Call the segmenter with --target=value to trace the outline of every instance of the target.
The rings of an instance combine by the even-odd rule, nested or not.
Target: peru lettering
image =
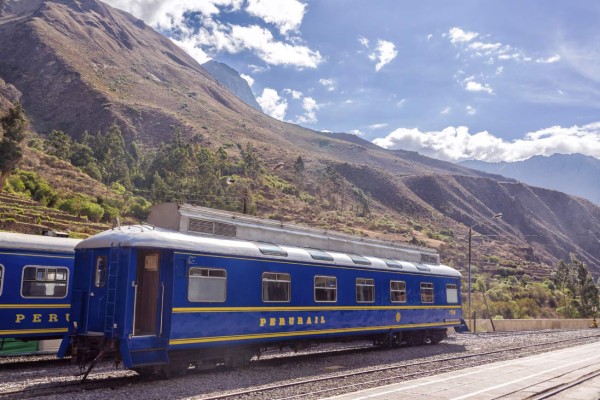
[[[31,314],[16,314],[14,322],[18,324],[23,322],[40,323],[44,322],[51,323],[57,323],[62,322],[58,314],[52,313],[47,314],[37,313]],[[64,315],[64,321],[69,322],[69,315],[68,313]]]

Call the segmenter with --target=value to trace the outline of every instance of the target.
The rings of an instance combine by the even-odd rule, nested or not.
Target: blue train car
[[[85,240],[77,246],[70,335],[64,339],[60,354],[64,355],[70,343],[74,361],[93,364],[100,358],[121,360],[125,367],[142,372],[183,372],[192,364],[199,368],[210,367],[216,364],[235,365],[246,362],[264,348],[273,345],[297,348],[312,342],[368,338],[381,345],[436,343],[445,338],[447,328],[459,325],[461,317],[460,273],[447,266],[360,255],[229,238],[199,236],[147,226],[130,226],[111,230]]]
[[[74,248],[81,240],[74,239],[4,232],[0,232],[0,342],[7,338],[23,340],[32,340],[62,338],[67,331],[70,305],[70,282],[72,275],[74,259]]]

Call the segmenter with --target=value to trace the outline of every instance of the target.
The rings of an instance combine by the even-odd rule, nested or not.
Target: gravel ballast
[[[366,341],[346,344],[329,344],[298,353],[265,353],[259,361],[254,360],[248,367],[236,369],[220,369],[209,371],[188,371],[188,375],[168,380],[137,377],[137,373],[119,368],[115,370],[113,362],[100,363],[89,376],[88,380],[131,377],[123,386],[111,387],[110,380],[99,389],[60,394],[50,391],[42,398],[51,399],[92,399],[125,398],[129,400],[170,399],[199,399],[266,386],[280,386],[279,389],[261,393],[240,395],[235,398],[254,399],[283,398],[309,392],[318,392],[301,398],[316,399],[385,384],[381,379],[389,377],[395,381],[423,376],[476,365],[584,344],[598,340],[600,333],[598,329],[560,331],[554,330],[490,334],[452,334],[439,344],[394,349],[372,348]],[[0,398],[5,397],[7,392],[51,385],[57,385],[77,382],[79,369],[76,365],[49,362],[29,363],[31,357],[0,357]],[[321,377],[331,377],[327,380],[300,386],[282,387],[291,382],[309,380]],[[497,353],[453,361],[450,358],[495,351]],[[340,377],[346,373],[368,371],[368,373],[347,377]],[[533,345],[538,345],[517,351],[497,351]],[[26,393],[14,394],[14,398],[27,398]],[[386,372],[385,367],[399,367]],[[431,362],[424,365],[418,365],[423,361]],[[45,361],[49,357],[39,357]]]

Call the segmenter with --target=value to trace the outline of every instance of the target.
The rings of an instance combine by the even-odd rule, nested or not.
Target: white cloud
[[[458,27],[453,27],[443,36],[448,38],[453,45],[458,48],[468,56],[475,57],[485,58],[484,64],[492,65],[498,61],[532,62],[533,58],[524,51],[513,47],[508,44],[479,40],[474,40],[480,37],[480,33],[466,31]],[[542,63],[552,63],[560,60],[560,56],[556,55],[548,58],[538,58],[535,62]]]
[[[450,113],[451,111],[451,107],[446,107],[439,113],[445,115],[446,115]]]
[[[545,59],[541,58],[536,59],[536,63],[540,63],[547,64],[555,63],[561,60],[561,56],[559,55],[555,55]]]
[[[299,45],[294,45],[274,40],[274,38],[271,32],[257,25],[247,26],[232,25],[230,31],[225,31],[215,32],[215,34],[228,34],[228,36],[223,38],[224,42],[217,42],[216,50],[222,50],[231,53],[238,53],[245,49],[253,52],[264,61],[269,64],[276,65],[289,65],[300,67],[316,68],[323,60],[323,59],[318,51],[314,51],[305,46]]]
[[[319,80],[319,83],[323,86],[329,91],[334,91],[335,89],[335,87],[333,79],[325,79],[323,78]]]
[[[251,88],[253,85],[255,80],[250,76],[249,75],[241,74],[240,73],[240,77],[244,79],[248,84]]]
[[[359,43],[363,46],[367,48],[369,47],[369,41],[368,39],[363,37],[359,37]]]
[[[484,92],[489,94],[493,94],[493,91],[491,87],[487,84],[483,85],[480,83],[472,81],[467,81],[466,83],[465,90],[473,92]]]
[[[465,107],[465,112],[469,115],[475,115],[477,113],[476,109],[469,105]]]
[[[303,108],[305,113],[298,118],[297,123],[306,123],[311,124],[317,122],[316,111],[319,107],[315,100],[310,97],[305,97],[303,100]]]
[[[293,99],[301,99],[303,95],[303,93],[299,91],[292,89],[286,88],[282,91],[285,93],[291,95]]]
[[[280,97],[276,90],[269,88],[265,88],[261,96],[257,97],[257,100],[264,112],[272,117],[282,121],[284,120],[288,105],[287,100],[284,98]]]
[[[299,1],[295,0],[248,0],[248,4],[246,8],[247,12],[262,19],[266,22],[276,25],[281,33],[285,34],[291,31],[297,31],[301,24],[306,10],[306,5]]]
[[[373,124],[368,126],[369,129],[381,129],[386,127],[389,125],[386,123],[376,123],[378,124]]]
[[[349,133],[353,135],[359,136],[363,136],[364,134],[365,133],[357,129],[355,129],[348,132]]]
[[[496,69],[496,70],[495,74],[498,75],[502,74],[504,70],[504,67],[502,66],[498,66]]]
[[[405,105],[406,101],[406,98],[405,100],[404,98],[400,100],[396,103],[396,107],[401,108]]]
[[[265,72],[269,70],[269,66],[263,67],[252,64],[249,64],[248,67],[253,73],[261,73]]]
[[[202,64],[210,60],[211,59],[201,48],[196,45],[198,45],[197,41],[193,38],[186,38],[182,40],[178,40],[171,38],[172,41],[185,51],[193,58],[199,63]]]
[[[395,47],[394,43],[387,41],[379,39],[377,42],[377,47],[373,52],[369,54],[369,58],[374,61],[378,61],[375,67],[376,71],[378,71],[384,66],[390,62],[396,57],[398,53]]]
[[[449,34],[450,40],[453,44],[461,43],[465,43],[470,41],[476,38],[479,34],[475,32],[468,32],[461,29],[462,28],[454,27],[449,30]]]
[[[600,158],[600,122],[581,126],[574,126],[566,128],[556,126],[534,132],[527,133],[524,138],[508,142],[485,131],[471,134],[466,126],[444,128],[442,131],[422,132],[417,129],[398,128],[386,137],[376,139],[372,142],[387,149],[402,149],[415,151],[428,156],[449,161],[459,161],[469,159],[473,159],[491,162],[510,161],[520,161],[536,155],[548,156],[557,153],[567,154],[578,153]]]
[[[257,25],[243,26],[219,21],[220,13],[243,12],[242,7],[244,0],[203,0],[199,1],[175,0],[108,0],[109,4],[129,12],[142,19],[149,25],[173,36],[182,47],[197,59],[203,58],[202,53],[210,55],[221,52],[235,54],[245,51],[251,52],[268,64],[277,65],[288,65],[300,68],[315,68],[324,60],[319,52],[303,45],[300,37],[286,38],[282,40],[275,39],[270,30]],[[305,12],[305,4],[297,0],[248,0],[246,11],[277,27],[283,33],[295,31],[300,25]],[[190,15],[194,15],[195,23],[189,23]]]
[[[377,72],[384,66],[390,62],[396,57],[398,53],[395,47],[394,43],[384,40],[378,38],[376,48],[368,54],[369,59],[373,61],[377,61],[375,68]],[[359,43],[366,48],[371,51],[369,43],[370,44],[369,40],[363,37],[359,37]]]

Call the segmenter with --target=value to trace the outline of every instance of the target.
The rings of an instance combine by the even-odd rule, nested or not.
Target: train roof
[[[76,249],[85,249],[106,248],[115,246],[169,249],[182,252],[197,252],[213,254],[227,254],[232,256],[257,258],[280,259],[287,262],[310,263],[320,263],[329,265],[368,269],[393,270],[423,274],[453,276],[457,277],[461,276],[460,272],[450,267],[438,264],[430,264],[379,257],[308,248],[231,238],[192,235],[171,230],[144,225],[132,225],[112,229],[101,233],[84,240],[77,245]]]
[[[74,253],[74,247],[82,241],[78,239],[26,234],[7,232],[0,232],[0,249],[14,249],[19,250],[42,251],[68,253]]]

